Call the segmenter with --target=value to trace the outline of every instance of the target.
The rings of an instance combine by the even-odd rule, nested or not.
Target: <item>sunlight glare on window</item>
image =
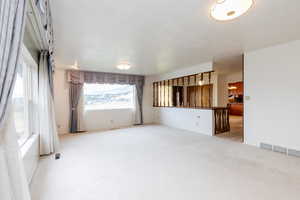
[[[13,102],[14,119],[16,131],[18,134],[19,141],[20,140],[22,140],[23,136],[26,137],[24,136],[25,128],[25,107],[24,88],[24,84],[22,74],[21,72],[18,72],[16,78],[13,94],[12,96]]]
[[[130,85],[108,84],[84,84],[84,106],[85,110],[109,109],[115,109],[134,108],[134,86]]]

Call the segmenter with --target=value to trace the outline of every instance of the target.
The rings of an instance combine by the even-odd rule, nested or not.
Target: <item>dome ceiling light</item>
[[[117,68],[121,70],[128,70],[132,67],[131,66],[128,62],[121,62],[118,66],[117,64]]]
[[[234,19],[244,14],[251,8],[253,4],[253,0],[217,0],[211,8],[211,16],[215,19],[219,21],[225,21]]]

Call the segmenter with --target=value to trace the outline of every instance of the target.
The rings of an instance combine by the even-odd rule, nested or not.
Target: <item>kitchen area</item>
[[[243,90],[243,82],[237,82],[233,83],[229,83],[228,86],[228,106],[230,109],[230,115],[239,116],[243,116],[243,99],[244,95]]]

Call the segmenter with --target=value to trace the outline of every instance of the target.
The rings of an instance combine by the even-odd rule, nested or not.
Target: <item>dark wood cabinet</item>
[[[233,104],[229,104],[230,114],[230,115],[234,115],[243,116],[243,109],[244,111],[243,106],[243,104],[241,103],[231,103]]]

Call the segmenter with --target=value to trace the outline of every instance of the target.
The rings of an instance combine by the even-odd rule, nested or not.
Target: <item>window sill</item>
[[[22,157],[23,159],[24,157],[31,148],[33,144],[34,144],[37,139],[38,141],[38,136],[39,135],[35,134],[31,136],[22,144],[24,145],[20,146],[20,150]]]
[[[25,143],[26,145],[26,143],[29,139],[31,137],[28,137],[24,138],[26,137],[23,138],[18,140],[18,143],[21,148],[22,148]]]

